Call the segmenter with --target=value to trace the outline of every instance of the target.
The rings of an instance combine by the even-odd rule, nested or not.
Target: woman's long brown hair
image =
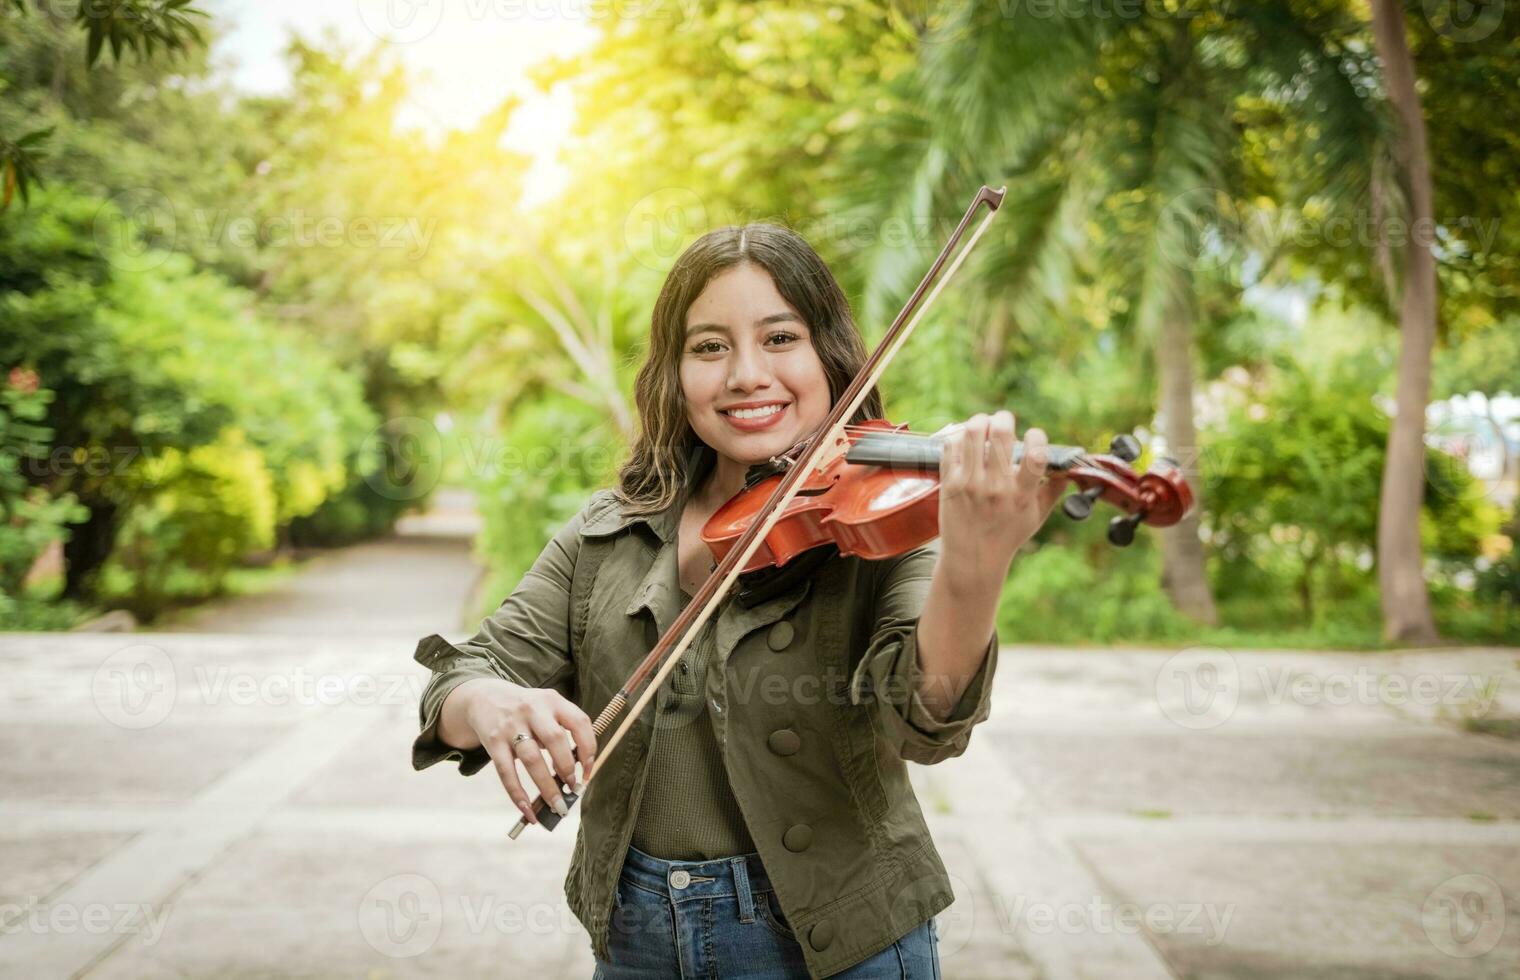
[[[664,511],[678,499],[687,483],[708,468],[697,459],[714,455],[690,427],[679,375],[689,307],[716,275],[748,261],[770,272],[779,293],[802,316],[829,383],[831,405],[844,392],[869,356],[847,300],[835,277],[807,241],[790,229],[765,223],[720,228],[700,237],[680,255],[666,279],[653,309],[649,349],[636,379],[635,400],[640,421],[629,459],[621,468],[615,492],[627,514],[645,515]],[[879,393],[873,388],[851,422],[883,416]]]

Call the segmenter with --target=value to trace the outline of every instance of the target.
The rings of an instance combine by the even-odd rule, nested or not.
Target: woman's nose
[[[751,391],[768,386],[771,381],[771,375],[763,352],[753,347],[740,347],[731,362],[728,383],[729,389],[739,391]]]

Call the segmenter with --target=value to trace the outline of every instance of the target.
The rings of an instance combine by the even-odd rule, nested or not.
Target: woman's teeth
[[[738,409],[728,410],[726,414],[736,418],[749,419],[762,418],[777,413],[785,407],[781,405],[770,405],[758,408]]]

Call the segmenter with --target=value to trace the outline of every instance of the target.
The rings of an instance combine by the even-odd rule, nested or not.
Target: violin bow
[[[634,691],[642,691],[612,736],[602,746],[590,771],[582,774],[582,793],[594,778],[739,577],[743,569],[805,482],[806,474],[848,448],[844,421],[852,417],[928,310],[988,228],[1005,198],[1006,187],[995,190],[981,187],[951,236],[876,348],[782,478],[749,527],[714,570],[659,641],[592,723],[598,741],[627,706]],[[561,819],[541,796],[531,804],[539,822],[552,831]],[[981,207],[988,208],[963,249],[954,251]],[[529,823],[521,816],[508,837],[515,840]],[[579,794],[562,789],[567,806],[573,805]]]

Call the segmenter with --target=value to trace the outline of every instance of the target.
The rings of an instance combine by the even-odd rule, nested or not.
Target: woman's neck
[[[691,502],[704,512],[711,513],[738,493],[743,488],[749,465],[718,455],[714,464],[701,484],[692,495]]]

